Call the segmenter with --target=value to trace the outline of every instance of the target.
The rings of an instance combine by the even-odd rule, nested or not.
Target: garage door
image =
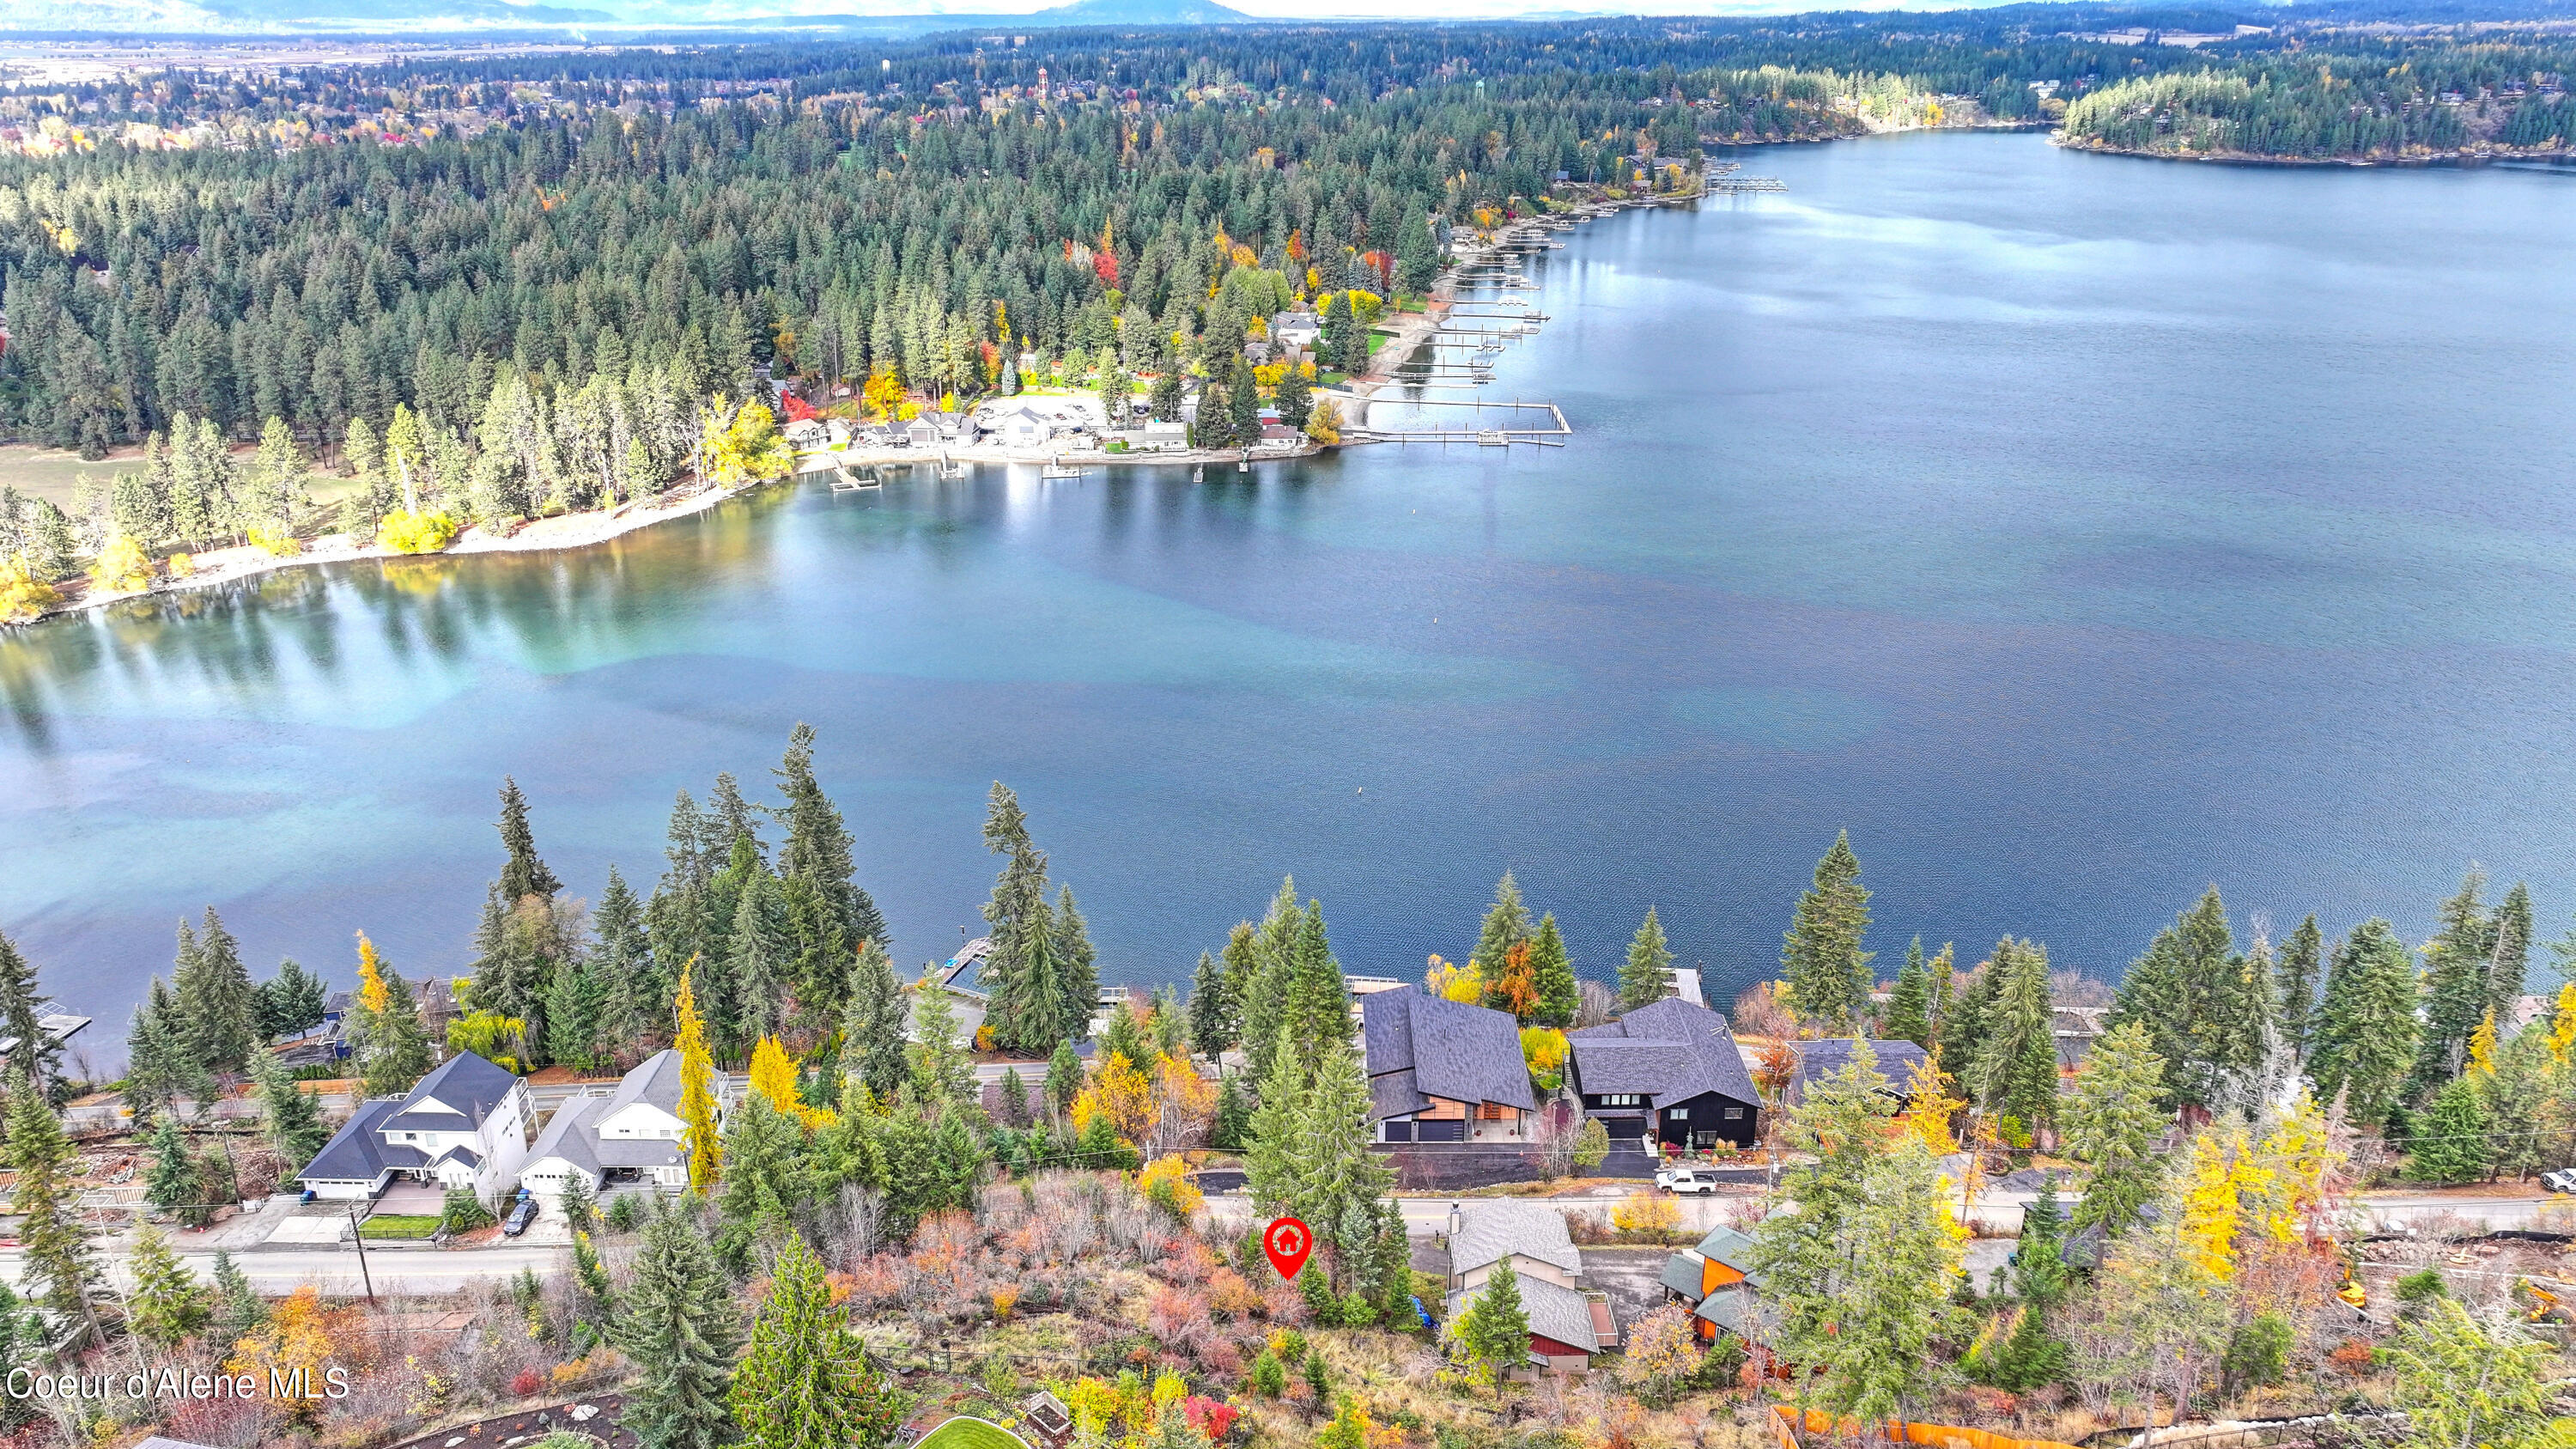
[[[1635,1141],[1642,1138],[1646,1132],[1645,1120],[1641,1117],[1609,1117],[1598,1119],[1602,1124],[1608,1137],[1614,1141]]]
[[[1416,1122],[1417,1140],[1425,1142],[1463,1142],[1465,1138],[1465,1121],[1457,1119],[1443,1120],[1420,1120]]]

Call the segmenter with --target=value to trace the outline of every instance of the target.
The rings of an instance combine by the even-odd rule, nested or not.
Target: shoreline
[[[2062,150],[2104,156],[2223,165],[2295,168],[2343,167],[2356,169],[2453,167],[2467,170],[2504,162],[2576,162],[2576,148],[2541,150],[2478,150],[2445,152],[2419,156],[2357,157],[2300,157],[2230,151],[2214,152],[2184,152],[2121,147],[2068,138],[2062,129],[2049,131],[2049,144]]]

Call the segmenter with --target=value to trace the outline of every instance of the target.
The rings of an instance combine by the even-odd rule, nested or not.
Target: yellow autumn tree
[[[1086,1129],[1093,1118],[1106,1115],[1119,1135],[1131,1143],[1147,1142],[1157,1117],[1152,1084],[1121,1052],[1112,1052],[1076,1097],[1070,1111],[1077,1134]]]
[[[1913,1064],[1907,1086],[1907,1104],[1896,1120],[1898,1134],[1920,1140],[1934,1155],[1946,1155],[1958,1149],[1950,1126],[1955,1114],[1966,1105],[1964,1100],[1949,1096],[1947,1080],[1939,1067],[1938,1048]]]
[[[272,1382],[305,1384],[309,1397],[280,1397],[288,1418],[309,1427],[317,1423],[326,1388],[325,1373],[337,1356],[329,1313],[322,1307],[317,1289],[308,1283],[278,1304],[260,1330],[238,1340],[224,1368],[229,1375],[250,1375],[264,1389]]]
[[[2269,1126],[2255,1149],[2264,1174],[2251,1185],[2259,1189],[2247,1204],[2252,1225],[2272,1241],[2285,1245],[2323,1235],[2326,1225],[2320,1220],[2329,1208],[2336,1176],[2344,1164],[2344,1155],[2335,1147],[2324,1113],[2304,1088],[2292,1108]]]
[[[2480,1080],[2492,1077],[2494,1071],[2497,1035],[2493,1010],[2489,1010],[2473,1033],[2468,1048],[2467,1075]]]
[[[782,1113],[797,1119],[810,1130],[832,1125],[838,1114],[805,1104],[798,1091],[798,1075],[795,1065],[776,1036],[763,1036],[756,1045],[749,1066],[749,1087]]]
[[[2576,982],[2562,987],[2556,1001],[2548,1041],[2554,1064],[2563,1066],[2568,1063],[2571,1049],[2576,1049]]]
[[[702,420],[702,453],[709,475],[716,483],[731,486],[785,477],[794,469],[794,452],[777,426],[775,414],[765,405],[757,402],[745,405],[728,419],[718,409],[708,409]]]
[[[110,540],[100,551],[88,572],[94,588],[102,592],[131,592],[149,588],[152,581],[151,564],[142,547],[132,539],[120,536]]]
[[[2240,1259],[2240,1237],[2261,1215],[2266,1232],[2275,1213],[2267,1211],[2281,1187],[2281,1174],[2255,1150],[2241,1127],[2212,1128],[2194,1138],[2190,1163],[2182,1185],[2180,1209],[2180,1235],[2183,1254],[2194,1268],[2216,1283],[2233,1282]]]
[[[675,1004],[677,1023],[677,1048],[682,1054],[682,1090],[679,1115],[686,1129],[689,1152],[689,1184],[701,1194],[712,1190],[721,1177],[721,1146],[717,1129],[712,1060],[705,1039],[704,1022],[695,1004],[691,980],[695,956],[682,969]]]
[[[1153,1077],[1155,1112],[1151,1146],[1157,1155],[1204,1144],[1205,1134],[1213,1120],[1220,1093],[1219,1085],[1201,1074],[1186,1053],[1157,1055]]]
[[[1480,970],[1472,960],[1463,964],[1449,963],[1437,954],[1429,955],[1424,987],[1428,993],[1438,998],[1470,1005],[1482,1004],[1484,985]]]

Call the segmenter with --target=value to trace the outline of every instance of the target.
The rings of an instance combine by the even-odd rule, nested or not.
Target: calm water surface
[[[1066,486],[1015,468],[858,496],[787,490],[582,553],[323,568],[21,632],[0,643],[0,916],[73,1006],[120,1022],[183,910],[216,903],[261,965],[290,953],[346,981],[351,931],[367,929],[409,974],[458,969],[497,850],[492,789],[507,770],[530,792],[543,851],[577,893],[594,896],[611,862],[649,886],[672,793],[728,768],[762,781],[794,720],[809,720],[905,962],[946,954],[990,884],[976,829],[987,783],[1010,780],[1090,917],[1112,979],[1173,979],[1290,872],[1324,901],[1346,969],[1412,975],[1430,951],[1463,956],[1493,878],[1507,866],[1565,923],[1582,967],[1605,973],[1648,903],[1727,987],[1772,968],[1795,889],[1838,827],[1853,832],[1889,965],[1913,932],[1975,954],[2005,931],[2045,940],[2060,963],[2111,975],[2207,881],[2275,926],[2387,913],[2415,936],[2468,861],[2533,883],[2550,937],[2576,917],[2576,489],[2575,180],[2525,171],[2253,170],[2063,155],[2032,136],[1951,135],[1750,153],[1790,194],[1596,223],[1540,262],[1551,325],[1505,358],[1498,393],[1558,399],[1579,433],[1565,450],[1377,449],[1190,486],[1185,472],[1137,470]]]

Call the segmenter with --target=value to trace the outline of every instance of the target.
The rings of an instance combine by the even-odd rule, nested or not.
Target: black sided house
[[[1666,1151],[1752,1146],[1759,1127],[1759,1098],[1725,1016],[1705,1006],[1675,996],[1635,1009],[1609,1024],[1569,1031],[1571,1077],[1586,1116],[1601,1122],[1613,1142],[1652,1138]]]

